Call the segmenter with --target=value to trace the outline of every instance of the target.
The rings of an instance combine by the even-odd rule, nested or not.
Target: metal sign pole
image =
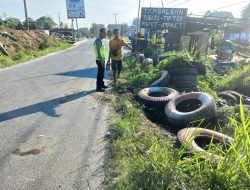
[[[78,22],[78,18],[76,18],[76,22],[77,34],[77,38],[79,42],[79,33]]]
[[[138,14],[137,28],[137,32],[136,41],[136,49],[138,49],[138,36],[140,28],[140,23],[139,19],[140,15],[139,16],[140,12],[141,0],[139,0]]]

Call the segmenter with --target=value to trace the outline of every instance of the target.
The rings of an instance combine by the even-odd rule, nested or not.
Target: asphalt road
[[[105,164],[105,150],[106,142],[104,138],[107,130],[107,116],[108,108],[97,101],[97,98],[103,95],[95,92],[96,76],[96,67],[94,57],[92,51],[92,41],[90,40],[73,48],[42,58],[34,60],[28,63],[0,70],[0,189],[12,190],[19,189],[45,190],[61,189],[65,189],[69,190],[74,189],[95,189],[99,188],[104,176],[103,171],[103,167]]]

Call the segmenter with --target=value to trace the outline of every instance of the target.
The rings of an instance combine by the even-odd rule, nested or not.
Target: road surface
[[[75,47],[43,58],[37,59],[28,63],[10,68],[0,70],[0,189],[12,190],[19,189],[42,190],[65,189],[69,190],[90,189],[98,189],[103,179],[103,167],[105,164],[105,150],[106,142],[104,138],[107,128],[107,107],[97,102],[96,97],[102,94],[95,93],[96,73],[96,67],[92,50],[92,45],[93,41],[90,40]]]

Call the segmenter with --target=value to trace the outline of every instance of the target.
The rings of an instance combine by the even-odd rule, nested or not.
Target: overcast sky
[[[132,22],[133,18],[137,17],[138,12],[138,4],[139,0],[85,0],[86,14],[86,19],[79,19],[79,23],[80,27],[89,27],[93,23],[98,23],[107,25],[109,23],[114,23],[115,19],[112,13],[118,13],[119,15],[117,17],[118,23],[123,23],[125,22],[130,24]],[[250,1],[238,0],[163,0],[164,4],[164,7],[181,8],[188,8],[188,13],[191,13],[201,15],[208,10],[212,10],[223,7],[235,4],[239,4],[225,8],[217,10],[219,11],[231,11],[236,18],[240,17],[241,10],[247,5]],[[61,20],[69,24],[71,22],[67,18],[66,9],[66,5],[65,0],[26,0],[28,9],[28,15],[35,19],[39,18],[40,16],[49,15],[58,23],[58,12],[60,12]],[[0,15],[6,14],[9,17],[17,17],[24,21],[24,15],[23,0],[0,0]],[[161,7],[161,0],[141,0],[144,7],[149,7],[151,2],[151,7]]]

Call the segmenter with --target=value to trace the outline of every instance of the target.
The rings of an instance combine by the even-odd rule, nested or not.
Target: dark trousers
[[[101,61],[97,60],[96,59],[96,63],[98,67],[97,79],[96,88],[98,89],[102,89],[102,88],[104,85],[104,80],[103,82],[104,76],[104,72],[105,68],[101,66]]]

